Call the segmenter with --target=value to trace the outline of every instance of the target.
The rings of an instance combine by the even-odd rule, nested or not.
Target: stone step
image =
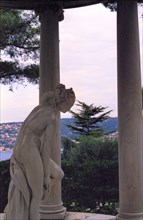
[[[73,212],[67,212],[64,220],[115,220],[116,218],[114,216],[110,215],[97,214],[93,213],[95,214],[91,213],[87,213]],[[4,220],[4,213],[0,213],[0,220]]]

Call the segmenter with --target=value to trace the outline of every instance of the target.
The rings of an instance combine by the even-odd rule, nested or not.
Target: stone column
[[[117,40],[118,62],[118,107],[119,129],[119,188],[120,206],[119,213],[116,217],[116,219],[121,220],[143,220],[143,183],[142,179],[143,175],[143,169],[142,162],[143,164],[142,137],[142,127],[141,84],[140,56],[139,49],[139,34],[138,25],[137,2],[134,0],[118,0],[117,23]]]
[[[51,91],[55,89],[60,80],[59,61],[59,34],[58,13],[54,12],[52,9],[48,8],[44,9],[42,7],[40,15],[41,28],[40,39],[40,99],[43,94],[49,90]]]
[[[57,85],[58,85],[60,81],[59,58],[59,17],[59,15],[61,19],[62,11],[58,5],[57,5],[54,6],[50,6],[46,8],[42,8],[40,14],[41,27],[40,44],[40,101],[42,96],[44,92],[56,90],[55,89]],[[61,199],[61,183],[57,183],[57,184],[53,186],[50,196],[43,200],[41,203],[40,209],[41,219],[63,219],[65,214],[65,209],[63,206]],[[60,138],[60,129],[59,129],[59,132],[55,141],[55,143],[52,147],[51,157],[59,166],[61,161]],[[59,127],[60,128],[60,114],[59,112]]]

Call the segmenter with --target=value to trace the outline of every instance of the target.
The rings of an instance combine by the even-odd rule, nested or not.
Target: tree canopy
[[[18,62],[6,61],[1,61],[0,64],[0,83],[7,85],[7,84],[12,86],[13,83],[17,83],[22,84],[26,78],[28,82],[35,84],[37,84],[39,79],[39,69],[38,65],[34,64],[31,64],[24,67],[21,67]],[[11,86],[10,88],[12,88]]]
[[[119,198],[118,175],[118,144],[116,139],[111,140],[107,138],[95,138],[90,136],[83,139],[78,143],[76,145],[73,149],[68,160],[62,160],[62,168],[65,174],[62,183],[62,195],[64,204],[68,211],[92,212],[105,214],[116,215],[117,211]]]
[[[106,108],[107,107],[97,106],[92,105],[94,104],[87,105],[86,103],[79,101],[78,100],[77,106],[81,108],[77,110],[79,111],[78,112],[70,111],[70,112],[75,120],[74,125],[67,125],[73,132],[82,136],[88,136],[92,135],[95,136],[99,136],[103,134],[104,133],[102,128],[100,127],[99,123],[102,122],[108,118],[109,118],[109,114],[111,111],[104,112]]]
[[[1,53],[0,66],[0,83],[5,84],[11,84],[15,82],[22,83],[26,77],[29,82],[36,83],[38,82],[39,73],[38,68],[37,61],[39,57],[39,41],[40,27],[38,19],[36,15],[33,11],[28,11],[9,9],[1,9],[0,12],[1,23],[0,24],[0,49]]]
[[[22,11],[18,10],[8,9],[2,10],[2,8],[0,12],[1,14],[1,22],[0,31],[1,35],[0,42],[0,48],[3,52],[4,54],[9,55],[9,57],[16,59],[20,57],[21,58],[25,60],[28,56],[29,57],[33,59],[37,58],[39,54],[39,34],[40,32],[39,25],[37,17],[33,11]]]

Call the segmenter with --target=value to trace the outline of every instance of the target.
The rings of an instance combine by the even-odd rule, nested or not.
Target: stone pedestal
[[[118,0],[117,25],[118,57],[118,107],[119,129],[119,180],[120,206],[119,213],[115,219],[122,220],[143,220],[143,169],[142,162],[143,164],[142,135],[142,122],[141,87],[141,75],[140,64],[139,41],[138,19],[137,8],[137,2],[134,0]]]
[[[48,91],[53,91],[59,83],[60,81],[59,58],[59,22],[60,8],[56,7],[57,8],[50,8],[50,6],[46,8],[42,8],[40,14],[41,28],[40,51],[40,100],[43,93],[44,93]],[[63,219],[65,215],[65,209],[63,206],[61,199],[61,184],[59,181],[57,184],[53,186],[52,191],[49,197],[48,197],[42,201],[40,207],[40,211],[41,219]],[[54,146],[52,146],[51,157],[59,166],[61,161],[60,136],[60,112],[59,114],[58,120],[59,122],[59,131],[55,140]]]

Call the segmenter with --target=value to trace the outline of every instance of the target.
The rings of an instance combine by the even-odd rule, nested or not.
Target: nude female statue
[[[12,179],[9,187],[8,200],[8,204],[5,210],[5,220],[39,220],[39,206],[42,198],[44,198],[50,192],[51,186],[59,177],[59,179],[63,177],[63,173],[61,169],[50,158],[50,151],[54,143],[55,137],[57,134],[57,115],[59,111],[66,113],[73,105],[75,101],[75,95],[72,89],[66,89],[64,85],[59,84],[55,92],[48,92],[44,94],[42,100],[41,104],[34,108],[25,120],[21,128],[17,138],[10,166],[11,178]],[[57,168],[58,172],[55,172]]]

